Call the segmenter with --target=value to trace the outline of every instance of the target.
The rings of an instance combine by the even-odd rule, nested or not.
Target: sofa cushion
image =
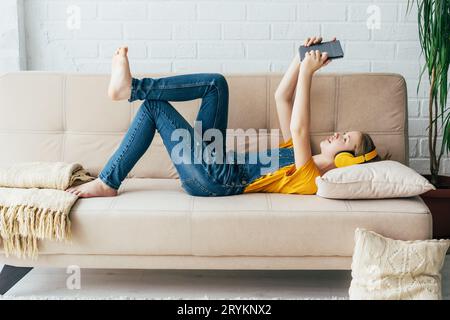
[[[369,229],[393,238],[405,240],[427,239],[431,237],[431,215],[420,197],[395,199],[359,200],[339,200],[322,198],[315,195],[295,195],[268,193],[245,194],[228,197],[193,197],[184,192],[178,179],[133,179],[125,179],[117,197],[101,198],[80,198],[74,206],[71,213],[73,240],[72,244],[57,243],[42,241],[40,245],[40,254],[70,254],[166,255],[234,256],[239,255],[264,256],[352,256],[354,244],[354,230],[358,227]]]

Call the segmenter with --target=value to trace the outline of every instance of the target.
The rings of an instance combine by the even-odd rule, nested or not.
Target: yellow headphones
[[[363,163],[371,160],[377,156],[377,153],[376,148],[368,153],[355,157],[352,153],[348,152],[341,152],[336,155],[334,159],[335,166],[339,168],[342,167]]]

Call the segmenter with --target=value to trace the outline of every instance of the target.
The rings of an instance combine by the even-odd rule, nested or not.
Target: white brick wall
[[[134,72],[222,72],[226,73],[243,72],[284,72],[303,39],[310,35],[322,34],[326,39],[336,35],[343,42],[345,59],[331,63],[324,72],[396,72],[405,76],[408,86],[410,145],[411,165],[420,172],[426,173],[428,169],[427,124],[427,101],[428,89],[426,78],[417,94],[416,90],[420,65],[424,62],[419,59],[420,47],[417,38],[416,13],[406,15],[406,0],[189,0],[25,0],[27,40],[27,61],[29,69],[93,72],[108,72],[110,67],[110,57],[114,49],[121,44],[128,44],[130,48],[131,65]],[[69,5],[77,5],[81,10],[81,30],[68,30],[67,23]],[[380,29],[368,29],[367,20],[375,13],[380,13]],[[450,161],[447,157],[442,163],[441,173],[450,174]],[[0,51],[0,63],[8,60],[8,50]],[[0,7],[2,13],[3,4],[10,0],[2,0]]]
[[[24,44],[23,18],[19,20],[19,16],[22,17],[23,11],[23,5],[21,0],[2,0],[0,3],[0,10],[1,14],[0,19],[0,73],[20,70],[25,67]]]

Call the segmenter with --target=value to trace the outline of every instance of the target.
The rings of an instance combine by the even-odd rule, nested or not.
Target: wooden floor
[[[125,270],[81,269],[80,289],[68,289],[67,282],[73,286],[71,275],[66,273],[67,269],[55,268],[38,268],[33,270],[1,299],[226,299],[230,298],[269,299],[348,299],[348,290],[352,274],[348,271],[217,271],[213,270],[199,271],[184,270],[180,271],[172,270]],[[443,271],[442,289],[444,299],[450,299],[450,255],[448,255]]]

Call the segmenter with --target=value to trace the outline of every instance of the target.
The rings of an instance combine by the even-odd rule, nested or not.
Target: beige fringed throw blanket
[[[20,258],[28,257],[36,258],[38,254],[38,240],[44,239],[62,241],[70,240],[71,236],[69,214],[72,207],[78,198],[77,196],[64,190],[71,186],[87,182],[95,179],[79,164],[75,163],[51,162],[29,162],[6,166],[0,166],[0,235],[6,256],[12,254]]]

